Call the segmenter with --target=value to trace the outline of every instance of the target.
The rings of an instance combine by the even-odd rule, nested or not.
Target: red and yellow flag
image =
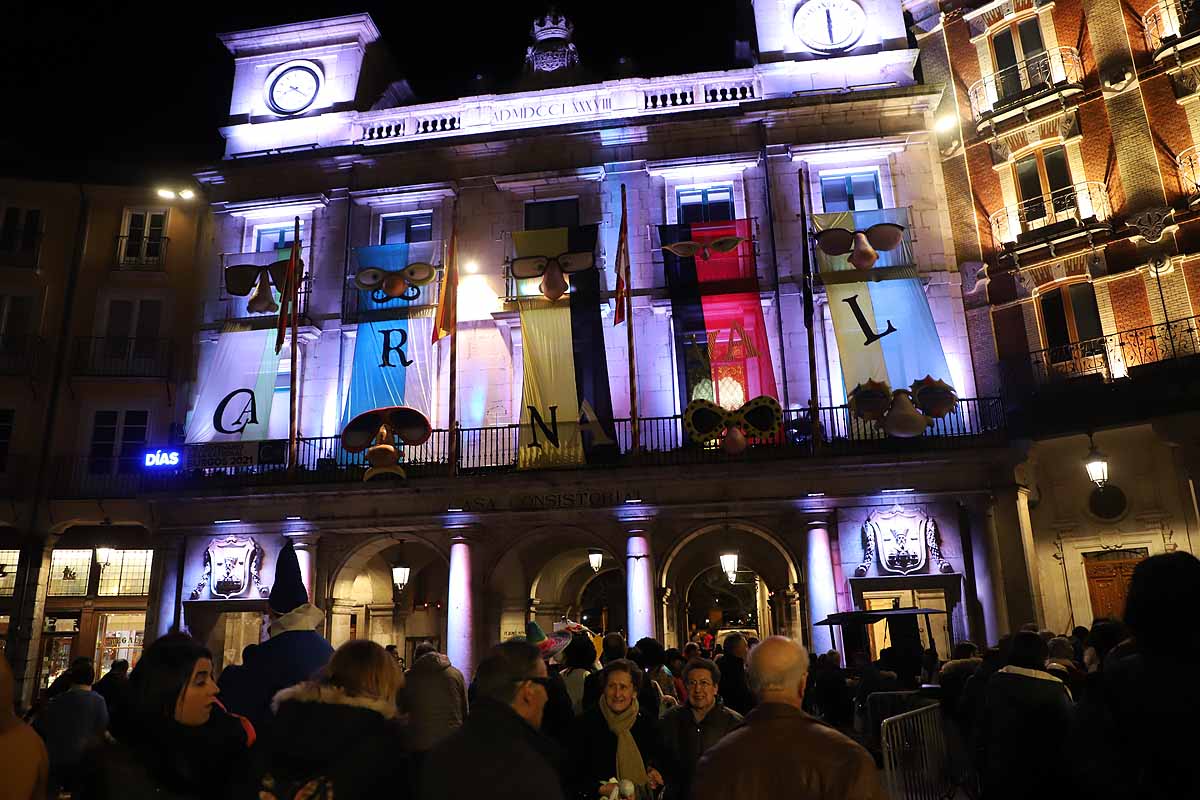
[[[627,216],[627,211],[624,186],[622,186],[621,200],[622,204],[618,243],[615,263],[616,271],[616,304],[614,312],[614,326],[619,325],[626,320],[626,307],[629,301],[628,294],[630,290],[630,261],[628,241]]]
[[[432,343],[436,343],[442,338],[453,335],[456,331],[457,315],[458,274],[457,255],[457,236],[455,223],[451,235],[432,332]]]

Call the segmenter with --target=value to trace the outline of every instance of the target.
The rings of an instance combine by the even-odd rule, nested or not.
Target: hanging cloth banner
[[[845,392],[869,381],[886,383],[893,389],[907,389],[915,382],[927,376],[952,383],[946,359],[928,301],[912,263],[910,248],[902,242],[889,250],[877,249],[878,258],[870,269],[860,270],[849,262],[852,252],[831,256],[819,246],[815,248],[817,266],[826,290],[839,353]],[[908,226],[907,209],[883,209],[872,211],[826,213],[812,215],[814,234],[835,229],[865,234],[860,238],[856,234],[854,248],[862,247],[873,226],[883,224]],[[868,280],[872,273],[889,276],[881,280]]]
[[[268,439],[268,429],[280,358],[274,351],[275,330],[244,330],[226,329],[219,337],[216,350],[199,380],[199,390],[185,433],[185,442],[190,444],[217,441],[260,440]]]
[[[360,414],[373,409],[394,406],[410,406],[428,417],[431,411],[433,370],[431,349],[432,311],[423,290],[412,299],[386,296],[381,289],[359,289],[357,299],[359,316],[392,317],[359,322],[356,332],[350,380],[343,401],[340,430]],[[402,272],[409,264],[410,249],[406,243],[357,248],[358,280],[368,269],[388,274]],[[382,283],[384,278],[368,275],[369,282]]]
[[[759,291],[749,219],[659,226],[667,283],[671,299],[681,408],[696,399],[708,400],[732,411],[753,398],[765,395],[779,399]]]
[[[520,418],[518,468],[526,469],[561,467],[608,460],[616,456],[615,433],[600,306],[600,276],[595,267],[569,273],[570,297],[552,302],[540,297],[519,300],[523,349],[523,398]],[[552,259],[567,253],[594,253],[597,237],[597,225],[516,232],[512,235],[517,258],[543,256]],[[531,294],[519,286],[522,297]],[[535,278],[522,283],[538,283]]]

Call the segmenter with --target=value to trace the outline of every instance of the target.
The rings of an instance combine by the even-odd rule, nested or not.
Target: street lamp
[[[410,575],[410,567],[401,565],[396,565],[391,568],[393,583],[398,593],[403,593],[406,586],[409,581]]]
[[[1095,446],[1092,434],[1089,433],[1089,451],[1083,462],[1089,478],[1099,488],[1103,488],[1108,479],[1108,463],[1106,455]]]
[[[725,574],[731,584],[735,582],[739,559],[737,551],[727,551],[719,555],[720,565],[722,570]]]
[[[177,190],[163,187],[157,189],[156,193],[159,198],[170,200],[176,199],[189,200],[195,198],[195,192],[191,189],[186,188]]]
[[[594,573],[598,573],[602,567],[603,559],[603,552],[597,549],[588,549],[588,561]]]

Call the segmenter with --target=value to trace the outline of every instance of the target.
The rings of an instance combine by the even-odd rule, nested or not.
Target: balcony
[[[1190,4],[1183,4],[1178,0],[1158,0],[1142,17],[1146,47],[1154,56],[1155,61],[1160,61],[1173,53],[1177,54],[1182,50],[1200,42],[1200,16],[1191,12]],[[1178,59],[1181,65],[1184,59]]]
[[[5,232],[0,239],[0,267],[8,267],[26,269],[37,269],[43,235],[41,231],[28,229],[12,229]]]
[[[142,236],[123,235],[116,237],[116,247],[114,269],[125,271],[160,271],[164,269],[169,241],[168,237],[153,238]]]
[[[1044,104],[1054,99],[1081,93],[1084,74],[1081,58],[1077,50],[1071,47],[1056,47],[1037,54],[1015,65],[986,76],[974,83],[968,92],[974,118],[980,129],[994,124],[1002,118],[1015,115],[1032,106]]]
[[[1179,153],[1176,159],[1178,172],[1183,189],[1187,196],[1190,206],[1200,201],[1200,146],[1193,145]]]
[[[229,321],[237,320],[247,321],[255,328],[274,326],[278,311],[258,312],[250,312],[247,308],[248,296],[243,297],[229,294],[224,283],[224,268],[237,264],[253,264],[265,268],[279,260],[288,258],[288,251],[271,250],[262,252],[221,253],[221,279],[220,294],[213,309],[211,303],[206,304],[205,322]],[[298,293],[299,314],[302,319],[307,317],[312,285],[311,271],[305,262],[304,275]],[[272,295],[278,304],[279,296],[278,287],[273,286]]]
[[[27,376],[32,375],[36,364],[36,359],[42,347],[42,341],[40,337],[25,335],[27,336],[0,335],[0,375],[9,376]]]
[[[1010,205],[992,214],[990,218],[994,239],[1010,251],[1025,249],[1027,245],[1070,238],[1095,228],[1107,229],[1111,210],[1106,184],[1099,182],[1082,182]]]
[[[809,410],[792,409],[785,412],[784,429],[781,435],[762,440],[752,440],[746,452],[733,457],[717,446],[700,446],[689,441],[680,415],[639,419],[641,451],[631,453],[632,427],[630,419],[614,420],[619,454],[595,468],[646,467],[671,467],[865,455],[916,456],[935,451],[1004,444],[1006,420],[1003,406],[998,398],[962,399],[954,413],[938,421],[920,437],[906,440],[888,437],[872,423],[855,418],[845,406],[819,408],[818,414],[824,438],[816,443],[809,435]],[[273,457],[247,467],[189,468],[187,447],[180,468],[143,473],[134,481],[116,465],[103,471],[83,456],[64,466],[62,492],[73,493],[107,488],[128,493],[188,490],[229,489],[297,483],[360,483],[366,468],[365,454],[344,452],[338,437],[300,439],[295,478],[288,477],[286,460]],[[516,471],[519,426],[513,425],[459,429],[457,465],[450,462],[450,432],[439,428],[423,446],[404,448],[402,465],[411,481],[428,477],[469,476]],[[278,452],[280,448],[260,448],[260,452]]]
[[[349,269],[343,290],[342,315],[344,322],[367,322],[393,319],[408,316],[415,312],[426,311],[437,305],[442,275],[440,271],[444,244],[440,239],[409,244],[406,265],[420,262],[439,266],[438,276],[434,281],[419,287],[419,293],[415,299],[387,298],[381,294],[383,301],[375,301],[374,291],[359,289],[353,278],[360,269],[381,263],[382,258],[372,258],[373,251],[382,252],[382,248],[391,247],[386,245],[354,249],[352,254]],[[388,270],[400,269],[400,266],[387,266]]]
[[[135,457],[101,457],[86,455],[56,457],[52,466],[50,490],[50,496],[59,499],[92,498],[120,498],[133,497],[138,493],[142,478],[142,453]]]
[[[139,378],[164,379],[170,378],[173,352],[173,340],[147,337],[128,338],[108,337],[84,337],[76,339],[73,366],[73,375],[83,377]]]

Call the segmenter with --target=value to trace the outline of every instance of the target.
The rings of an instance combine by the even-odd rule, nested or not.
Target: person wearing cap
[[[311,678],[328,663],[334,650],[316,629],[324,623],[324,612],[310,603],[302,579],[293,543],[289,540],[280,552],[276,562],[275,580],[268,599],[270,616],[269,639],[257,646],[239,670],[224,670],[219,683],[221,700],[230,712],[248,718],[256,729],[269,724],[271,717],[270,704],[277,692]]]

